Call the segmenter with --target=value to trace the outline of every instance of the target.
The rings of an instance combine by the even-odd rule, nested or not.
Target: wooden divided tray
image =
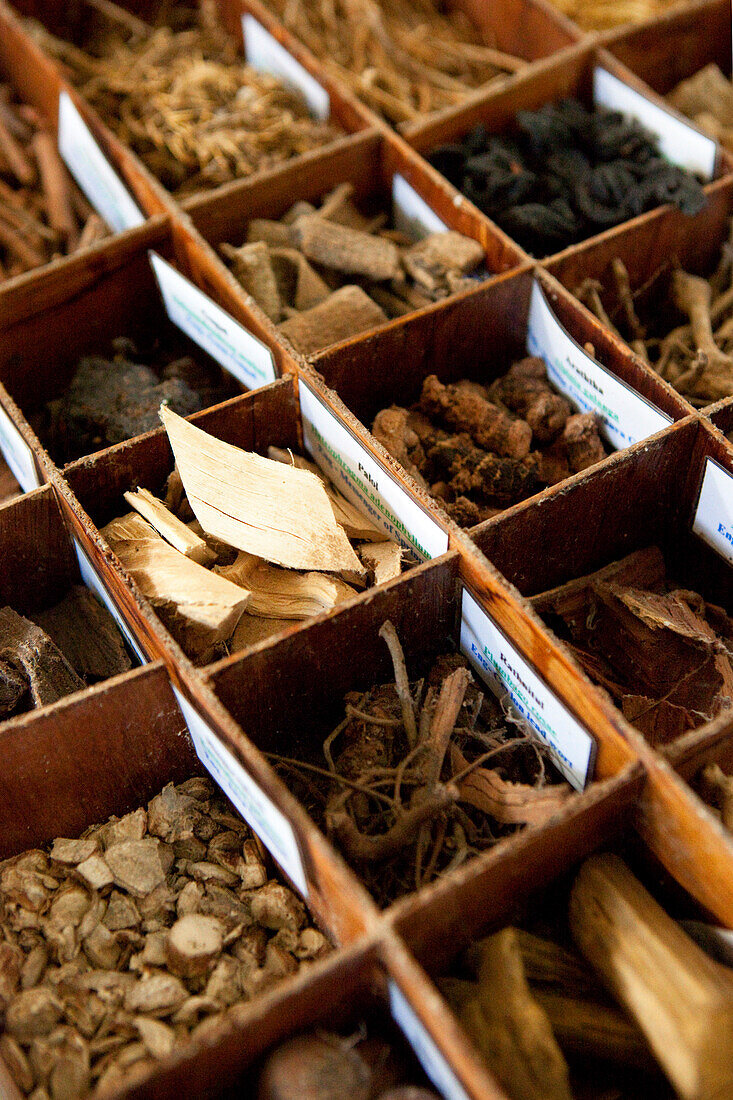
[[[720,153],[702,211],[691,219],[665,205],[538,263],[427,163],[425,155],[480,122],[499,133],[518,113],[573,94],[589,102],[594,68],[600,65],[657,107],[673,83],[714,59],[729,73],[730,3],[697,1],[652,22],[601,36],[584,34],[543,0],[459,3],[495,49],[520,54],[528,63],[502,83],[396,132],[370,110],[258,0],[224,0],[215,6],[239,50],[243,15],[254,17],[275,40],[295,85],[316,80],[342,133],[331,145],[177,202],[72,87],[67,74],[29,35],[22,17],[31,16],[79,42],[87,4],[0,3],[0,74],[57,129],[60,95],[70,95],[104,161],[141,213],[92,247],[0,284],[0,449],[10,465],[0,469],[0,603],[28,616],[57,602],[76,584],[86,584],[113,612],[130,655],[130,669],[2,724],[0,856],[7,859],[143,806],[166,785],[208,774],[261,840],[269,876],[296,889],[333,951],[238,1006],[212,1031],[179,1044],[147,1072],[112,1092],[115,1097],[255,1095],[262,1060],[275,1045],[313,1027],[353,1034],[375,1027],[413,1060],[414,1081],[452,1100],[507,1100],[508,1093],[444,994],[466,946],[511,924],[535,929],[537,912],[565,912],[567,894],[580,863],[599,849],[620,854],[669,915],[733,927],[733,839],[702,796],[704,767],[733,768],[733,711],[685,717],[685,728],[649,727],[613,679],[574,644],[546,592],[655,546],[674,585],[733,616],[733,394],[703,408],[692,405],[573,295],[583,279],[604,279],[614,258],[624,259],[634,293],[671,261],[703,277],[714,271],[733,216],[733,161]],[[285,624],[238,652],[188,653],[174,621],[158,614],[102,529],[130,509],[123,494],[141,487],[162,497],[175,461],[166,431],[156,423],[110,444],[100,438],[70,456],[49,425],[81,358],[104,355],[123,337],[141,345],[153,341],[206,367],[220,388],[187,419],[216,439],[265,457],[270,446],[308,457],[357,508],[405,549],[400,575],[354,592],[327,611]],[[399,636],[409,680],[426,678],[438,656],[464,654],[478,688],[500,699],[507,727],[518,728],[558,782],[569,779],[553,809],[499,829],[488,845],[454,841],[459,855],[435,873],[419,859],[412,877],[375,873],[344,844],[318,783],[328,738],[368,690],[394,681],[394,663],[380,631],[389,620]],[[360,212],[392,216],[395,179],[406,184],[419,235],[438,223],[479,243],[485,255],[481,279],[453,294],[305,356],[298,352],[227,267],[221,245],[242,245],[252,219],[279,219],[298,202],[314,203],[346,183]],[[574,411],[598,413],[606,457],[553,479],[477,523],[456,523],[438,482],[428,485],[372,431],[379,411],[414,406],[427,384],[489,387],[526,356],[539,356]],[[121,10],[154,23],[158,5],[137,0]],[[21,1094],[0,1059],[0,1092],[16,1100]],[[95,18],[114,18],[115,5],[94,1]]]

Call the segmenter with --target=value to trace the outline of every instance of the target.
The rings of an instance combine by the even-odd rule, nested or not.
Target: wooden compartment
[[[82,569],[66,526],[62,509],[52,488],[47,486],[0,506],[0,607],[9,607],[20,615],[33,615],[57,605],[75,585],[84,584],[91,587]],[[36,713],[49,714],[54,708],[46,706],[33,709],[0,723],[3,729],[33,717]],[[74,700],[104,687],[104,680],[95,687],[82,688],[65,697]],[[128,654],[131,665],[136,663],[136,654],[132,650]],[[110,678],[115,683],[120,675]],[[129,644],[122,633],[122,640]]]
[[[83,47],[96,26],[105,28],[116,23],[115,8],[104,11],[87,8],[83,0],[78,0],[61,8],[51,0],[21,0],[16,6],[22,15],[36,19],[55,35],[68,40],[74,45]],[[373,117],[356,102],[335,92],[331,96],[331,120],[336,129],[344,131],[344,135],[373,125]],[[123,142],[112,133],[108,118],[100,118],[88,107],[89,118],[99,119],[99,129],[105,136],[109,148],[114,151],[115,167],[124,175],[136,176],[141,166],[138,159]],[[152,25],[160,18],[165,25],[177,22],[158,0],[131,0],[115,7],[130,12],[136,19]],[[143,164],[142,171],[154,184],[152,192],[144,196],[147,211],[153,214],[172,207],[170,196],[154,174],[149,173]],[[242,49],[242,29],[238,18],[233,15],[232,4],[217,3],[216,8],[225,25],[234,38],[238,51]],[[47,61],[54,72],[63,67]],[[125,23],[124,17],[116,22]]]
[[[5,291],[0,304],[0,401],[33,450],[46,477],[56,464],[63,465],[68,452],[53,447],[52,423],[45,406],[65,394],[80,359],[88,354],[112,358],[112,341],[126,336],[143,347],[136,361],[145,363],[144,347],[156,340],[165,348],[188,355],[208,371],[214,384],[220,386],[223,396],[242,394],[244,386],[169,320],[149,257],[152,250],[198,287],[205,287],[213,302],[247,325],[250,315],[242,300],[228,284],[225,273],[204,247],[199,245],[189,232],[159,216],[138,229],[131,230],[88,255],[69,260],[66,265],[20,282]],[[204,299],[204,314],[191,331],[201,331],[206,339],[206,303]],[[191,315],[195,316],[198,303],[191,302]]]
[[[426,173],[424,162],[408,148],[373,131],[351,137],[336,149],[304,158],[302,163],[262,174],[255,180],[241,182],[214,196],[200,196],[182,204],[201,236],[218,252],[223,242],[238,246],[244,242],[249,221],[254,218],[280,219],[298,199],[317,204],[340,183],[351,183],[354,188],[354,203],[368,215],[385,212],[392,216],[392,188],[395,177],[401,176],[447,227],[477,240],[485,250],[485,264],[489,273],[500,273],[519,266],[524,255],[502,231],[474,215],[458,192],[441,177]],[[285,341],[284,337],[263,316],[262,323],[271,333],[270,342]],[[449,299],[443,299],[427,310],[441,307]],[[240,294],[246,293],[236,283]]]
[[[545,58],[576,43],[583,33],[545,0],[502,0],[498,3],[486,4],[478,0],[455,0],[452,6],[465,14],[478,30],[486,45],[531,63]],[[335,64],[332,70],[328,60],[314,42],[305,43],[280,15],[261,0],[225,0],[229,27],[233,30],[239,12],[251,14],[277,38],[329,91],[333,99],[334,94],[360,100],[358,92],[350,87]],[[377,111],[374,119],[382,125],[390,125]],[[405,122],[398,127],[408,134],[413,124]],[[469,99],[482,92],[480,87],[464,98]],[[363,104],[361,110],[375,111]],[[424,115],[418,125],[432,116]]]
[[[4,504],[9,502],[22,493],[22,488],[18,483],[6,461],[0,455],[0,504]]]
[[[511,132],[516,113],[522,110],[535,111],[545,104],[567,97],[576,97],[587,105],[592,103],[593,71],[599,66],[656,104],[661,104],[659,97],[613,56],[597,46],[581,44],[563,54],[511,79],[503,89],[487,93],[461,108],[445,112],[441,116],[409,133],[409,143],[426,158],[439,145],[459,140],[480,123],[491,133]],[[714,180],[704,186],[709,201],[716,188],[715,179],[730,173],[731,162],[725,154],[718,154]],[[641,215],[623,224],[634,227],[645,215]],[[591,237],[572,249],[582,248],[597,237]],[[600,235],[605,238],[612,229]],[[435,172],[431,165],[426,172]],[[479,211],[479,217],[487,218]],[[470,202],[469,207],[476,209]]]
[[[313,365],[367,429],[371,428],[376,413],[393,405],[409,407],[420,398],[424,378],[434,373],[445,384],[467,378],[487,385],[527,354],[528,317],[533,284],[537,277],[557,320],[581,348],[591,343],[597,360],[610,374],[662,412],[671,421],[689,414],[689,406],[670,388],[627,351],[626,346],[580,308],[555,281],[528,267],[441,307],[394,323],[384,330],[322,352],[314,358]],[[606,444],[610,455],[614,447]]]

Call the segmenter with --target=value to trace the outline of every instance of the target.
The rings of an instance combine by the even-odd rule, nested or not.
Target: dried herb
[[[564,99],[533,111],[519,111],[513,133],[490,135],[483,126],[477,126],[459,143],[444,144],[431,152],[428,160],[474,203],[529,252],[541,256],[556,252],[660,205],[673,203],[690,216],[700,211],[706,202],[702,186],[692,174],[668,162],[659,152],[656,139],[637,122],[601,107],[590,109],[576,99]]]
[[[129,145],[159,180],[178,197],[252,175],[333,141],[339,134],[334,126],[311,118],[305,99],[279,79],[253,70],[238,57],[233,39],[219,25],[211,5],[203,5],[199,19],[192,15],[193,26],[176,32],[168,26],[153,28],[137,20],[103,26],[90,21],[94,32],[82,40],[81,47],[53,36],[39,24],[28,20],[29,29],[45,49],[62,62],[69,77],[125,145]]]
[[[619,257],[611,262],[609,278],[603,282],[587,278],[575,290],[575,294],[610,328],[628,341],[633,350],[692,404],[699,408],[733,394],[733,253],[730,240],[723,246],[717,268],[709,279],[687,272],[675,264],[663,263],[644,284],[632,290],[628,271]]]
[[[129,669],[131,665],[121,636],[111,615],[87,588],[75,585],[58,605],[28,617],[21,616],[9,607],[0,608],[0,721],[19,713],[53,703],[91,683],[103,680]]]
[[[733,832],[733,776],[725,773],[719,764],[713,763],[704,766],[695,780],[695,786],[700,796],[718,812],[722,823],[726,829]]]
[[[394,667],[394,683],[378,685],[365,692],[351,693],[345,697],[345,717],[323,742],[324,765],[269,753],[276,767],[297,787],[306,806],[357,871],[380,905],[385,905],[451,871],[524,825],[544,822],[564,806],[573,793],[550,762],[545,747],[492,698],[484,695],[473,682],[464,658],[454,653],[438,657],[425,678],[410,682],[401,645],[391,622],[385,622],[379,633],[389,648]]]
[[[185,353],[187,349],[181,341],[167,331],[165,337],[154,337],[145,344],[123,337],[111,341],[111,358],[101,355],[86,356],[80,359],[65,393],[47,404],[45,414],[37,425],[41,437],[48,441],[49,452],[57,463],[64,464],[100,449],[153,430],[159,426],[158,410],[163,402],[184,416],[216,404],[238,393],[238,386],[219,367]]]
[[[609,692],[628,720],[654,745],[666,743],[730,708],[733,702],[733,622],[724,610],[692,591],[677,587],[668,577],[662,551],[653,546],[533,598],[535,608],[569,643],[572,651],[587,674]]]
[[[86,830],[79,839],[56,838],[48,851],[31,850],[0,863],[2,989],[0,995],[4,1023],[0,1054],[22,1093],[74,1099],[132,1086],[188,1038],[211,1040],[236,1014],[236,1006],[255,997],[331,949],[324,937],[308,920],[305,908],[295,894],[269,875],[258,841],[208,780],[195,777],[177,786],[169,783],[146,807]]]
[[[727,149],[733,150],[733,83],[723,73],[715,63],[710,63],[691,77],[680,82],[667,97],[668,101],[678,110],[693,120],[696,125],[707,133]]]
[[[389,3],[367,0],[310,3],[305,0],[273,0],[272,7],[290,30],[322,61],[327,72],[347,85],[367,105],[394,125],[416,122],[425,115],[460,103],[475,88],[500,85],[505,74],[521,70],[527,62],[496,50],[461,10],[451,8],[441,0],[393,0]]]
[[[594,414],[574,414],[568,401],[549,384],[543,360],[529,357],[514,364],[507,373],[488,386],[469,380],[443,385],[434,374],[425,379],[420,399],[410,410],[396,406],[378,412],[372,428],[373,434],[408,472],[437,499],[460,526],[469,527],[603,459],[606,453],[598,432],[598,424]]]
[[[0,84],[0,284],[6,280],[85,247],[107,235],[107,227],[93,211],[63,164],[52,134],[34,108],[19,102],[8,85]]]
[[[655,18],[676,7],[682,6],[681,0],[549,0],[552,4],[587,31],[600,31],[627,24],[636,24]]]
[[[354,186],[344,182],[323,199],[319,208],[300,200],[278,221],[254,219],[249,223],[245,243],[238,248],[226,243],[220,248],[241,284],[285,335],[303,354],[312,354],[332,344],[383,324],[390,318],[402,316],[471,287],[488,275],[480,268],[485,255],[479,242],[452,231],[434,233],[417,243],[388,226],[388,215],[379,212],[367,217],[352,202]]]

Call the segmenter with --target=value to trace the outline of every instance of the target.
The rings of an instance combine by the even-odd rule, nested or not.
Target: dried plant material
[[[0,668],[7,669],[4,678],[4,693],[12,706],[7,713],[12,713],[27,693],[31,709],[48,705],[67,695],[84,688],[85,684],[47,634],[33,623],[8,607],[0,608]],[[17,677],[22,677],[23,695],[17,693]]]
[[[61,465],[159,427],[158,409],[163,401],[181,415],[186,416],[218,403],[239,392],[236,383],[215,364],[210,365],[188,354],[190,345],[172,330],[155,327],[155,332],[149,339],[134,341],[124,336],[112,340],[108,353],[82,357],[76,365],[68,385],[61,396],[49,402],[44,416],[35,427],[55,460]]]
[[[468,773],[460,785],[461,800],[488,814],[501,824],[542,824],[561,810],[572,796],[570,789],[562,787],[537,788],[527,784],[512,783],[503,779],[496,769],[477,768]],[[451,753],[454,772],[468,771],[468,763],[456,746],[452,746]]]
[[[81,41],[82,49],[52,35],[36,22],[26,21],[30,32],[63,66],[67,75],[125,145],[131,146],[153,174],[177,196],[184,196],[263,171],[335,140],[340,134],[333,125],[312,118],[304,98],[280,79],[250,68],[236,53],[234,41],[214,20],[194,17],[188,29],[152,28],[138,20],[135,28],[110,21],[100,30],[99,20],[69,27],[69,37]]]
[[[18,102],[10,85],[0,83],[0,283],[65,255],[69,255],[107,235],[107,227],[92,211],[62,161],[54,139],[35,109]]]
[[[220,249],[243,287],[303,354],[313,354],[335,343],[382,325],[388,319],[404,316],[472,286],[489,276],[484,263],[484,250],[477,241],[454,231],[435,232],[416,243],[396,230],[387,228],[389,217],[384,211],[367,218],[353,202],[354,185],[345,181],[324,197],[318,209],[306,203],[298,203],[277,222],[253,218],[247,229],[246,243],[238,247],[225,242]]]
[[[635,24],[653,19],[674,8],[683,6],[683,0],[549,0],[553,5],[587,31],[601,31],[627,24]]]
[[[263,618],[248,614],[245,610],[227,644],[227,651],[231,654],[236,654],[273,637],[297,624],[295,620],[288,619]]]
[[[290,30],[319,58],[331,76],[343,82],[374,111],[393,124],[413,123],[426,115],[462,102],[475,88],[500,85],[506,74],[520,71],[527,62],[497,50],[461,10],[424,0],[393,0],[389,4],[373,0],[311,4],[301,1],[274,0],[272,7]]]
[[[696,788],[703,799],[720,812],[721,821],[725,828],[733,833],[733,776],[727,775],[717,763],[705,765],[696,779]]]
[[[248,609],[249,614],[269,619],[282,620],[303,620],[331,609],[340,603],[356,594],[354,589],[335,577],[330,577],[318,572],[311,572],[303,574],[279,568],[249,554],[240,552],[235,562],[229,566],[215,567],[215,572],[248,590],[250,594]]]
[[[364,565],[373,572],[374,584],[381,584],[396,578],[401,574],[403,551],[399,544],[391,541],[370,542],[364,543],[358,549],[359,555]]]
[[[551,387],[543,360],[528,357],[514,364],[509,371],[488,386],[468,380],[443,385],[434,374],[424,380],[420,400],[408,410],[395,405],[378,413],[372,427],[373,434],[418,483],[430,491],[460,526],[470,527],[496,515],[499,511],[602,460],[606,454],[594,414],[573,414],[571,404]]]
[[[33,616],[35,622],[53,641],[80,677],[87,683],[103,680],[126,671],[131,667],[131,662],[118,628],[110,614],[87,587],[77,585],[73,587],[62,601],[54,607]]]
[[[362,567],[343,530],[335,521],[330,503],[320,480],[308,472],[249,453],[215,438],[163,407],[159,414],[167,431],[189,502],[198,520],[206,531],[234,547],[288,568],[360,572]]]
[[[429,154],[430,163],[528,252],[539,257],[554,254],[654,208],[672,203],[689,217],[700,212],[707,203],[700,179],[661,155],[657,139],[637,120],[599,105],[588,107],[578,98],[564,98],[533,111],[519,110],[509,131],[491,134],[480,124],[465,135],[461,141],[440,145]]]
[[[709,603],[695,592],[675,587],[667,579],[662,556],[658,548],[649,548],[586,576],[532,598],[536,608],[551,625],[572,642],[573,652],[590,676],[602,685],[652,744],[663,744],[733,706],[733,655],[729,648],[733,625],[723,609]]]
[[[124,498],[167,542],[186,557],[201,565],[213,564],[217,556],[208,546],[205,541],[194,533],[169,510],[166,505],[146,489],[139,487],[136,492],[125,492]]]
[[[3,912],[0,955],[4,1028],[0,1046],[4,1061],[23,1095],[73,1100],[133,1085],[201,1027],[212,1033],[226,1024],[230,1008],[253,997],[330,950],[328,942],[309,922],[303,905],[285,886],[269,878],[250,831],[208,780],[198,777],[176,786],[169,784],[146,808],[88,829],[80,839],[58,838],[47,853],[33,850],[0,863],[0,902]],[[231,854],[232,884],[227,887],[194,878],[195,866],[213,865],[224,851]],[[107,864],[115,873],[98,886],[79,878],[78,870],[94,858]],[[200,843],[203,859],[193,862],[177,852],[184,841]],[[179,915],[182,900],[195,890],[189,913]],[[276,930],[285,927],[298,930],[290,940]]]
[[[683,114],[689,117],[696,125],[729,150],[733,150],[733,83],[723,73],[716,63],[710,63],[689,78],[680,82],[666,97],[669,103]]]
[[[555,799],[554,810],[559,810],[571,792],[547,758],[545,748],[514,719],[507,719],[500,705],[475,688],[464,660],[456,654],[439,657],[425,679],[410,683],[403,653],[394,626],[386,621],[379,632],[389,649],[395,672],[394,684],[381,684],[364,693],[350,693],[346,698],[344,719],[323,742],[324,767],[309,759],[300,760],[269,753],[276,766],[288,775],[288,783],[302,785],[302,798],[318,822],[323,824],[348,861],[353,865],[382,906],[452,870],[514,831],[522,818],[519,806],[525,784],[528,807],[524,820],[541,820],[532,803],[545,788],[565,794]],[[465,777],[480,770],[489,760],[510,793],[496,818],[462,794]],[[549,794],[542,820],[551,815]]]

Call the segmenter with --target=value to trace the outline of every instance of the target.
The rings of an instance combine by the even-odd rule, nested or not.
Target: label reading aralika
[[[118,232],[144,224],[145,219],[117,174],[103,153],[68,93],[62,91],[59,96],[58,141],[59,152],[77,183],[96,210],[110,227]]]
[[[328,119],[331,112],[330,96],[328,92],[286,48],[250,14],[242,14],[242,24],[245,54],[247,62],[255,69],[278,77],[298,91],[304,98],[313,116],[322,120]]]
[[[393,224],[397,230],[413,240],[418,241],[433,233],[446,231],[448,227],[401,174],[394,174],[392,188]]]
[[[111,596],[98,573],[78,540],[74,537],[73,542],[82,580],[89,589],[96,593],[113,618],[133,652],[142,665],[148,663],[148,659],[127,624],[122,613]]]
[[[305,445],[317,463],[345,496],[392,539],[424,560],[436,557],[448,550],[448,534],[357,440],[341,421],[312,391],[303,380],[299,378],[299,393]]]
[[[589,780],[595,747],[594,740],[553,693],[468,590],[463,588],[460,644],[462,651],[482,678],[498,697],[508,696],[517,711],[550,748],[556,764],[569,783],[579,790],[583,790]]]
[[[426,1073],[445,1100],[468,1100],[468,1095],[433,1039],[394,980],[390,979],[388,986],[389,999],[392,1016],[407,1039]]]
[[[189,730],[199,759],[265,845],[304,897],[308,898],[308,888],[300,852],[292,827],[280,810],[276,807],[218,737],[195,707],[172,684],[174,693]]]
[[[655,103],[602,67],[595,67],[593,81],[593,104],[616,111],[639,122],[656,137],[659,150],[671,163],[701,176],[705,180],[710,180],[714,175],[719,147],[715,141],[659,104]]]
[[[673,423],[671,419],[587,354],[572,338],[555,316],[539,283],[535,281],[532,289],[527,338],[527,348],[530,354],[543,359],[547,365],[548,377],[555,387],[582,412],[593,412],[599,416],[603,437],[616,449],[623,449],[663,429]]]
[[[148,254],[169,319],[248,389],[255,389],[276,380],[276,374],[272,352],[267,347],[157,253],[152,251]]]
[[[0,449],[13,475],[23,490],[27,492],[41,485],[42,481],[39,476],[32,451],[4,408],[0,404]]]
[[[707,457],[697,506],[693,523],[693,531],[722,557],[733,565],[733,476],[714,460]]]

